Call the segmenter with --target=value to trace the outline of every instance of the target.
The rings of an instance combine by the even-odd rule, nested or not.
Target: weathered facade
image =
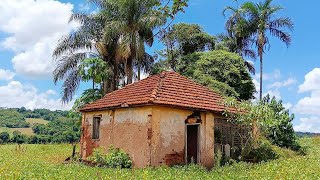
[[[214,165],[214,123],[216,118],[221,117],[221,113],[223,109],[219,102],[221,97],[208,89],[174,72],[164,72],[158,75],[152,76],[143,80],[106,95],[105,97],[81,109],[82,117],[81,154],[82,158],[88,157],[96,147],[103,147],[107,150],[110,145],[123,149],[128,153],[133,161],[134,167],[144,167],[149,166],[185,164],[192,161],[203,165],[210,168]]]

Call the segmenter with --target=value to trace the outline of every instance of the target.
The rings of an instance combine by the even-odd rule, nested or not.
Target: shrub
[[[27,136],[18,131],[14,131],[13,134],[12,139],[11,141],[18,144],[22,144],[26,142],[27,142]]]
[[[129,155],[123,151],[124,150],[117,148],[112,147],[114,146],[110,146],[109,149],[109,151],[106,157],[106,162],[108,167],[117,168],[115,167],[126,168],[131,168],[132,164],[132,160],[131,162]]]
[[[88,160],[92,161],[94,163],[98,166],[105,166],[106,164],[106,154],[104,153],[104,149],[102,148],[95,148],[93,151],[92,155],[88,157]]]
[[[10,136],[8,132],[2,132],[1,131],[0,136],[1,143],[6,143],[10,140]]]
[[[90,160],[98,166],[103,166],[113,168],[131,168],[132,164],[132,162],[128,154],[126,153],[121,149],[110,146],[107,154],[105,154],[103,149],[101,148],[96,148],[93,152],[93,153],[88,159]]]
[[[249,153],[245,159],[248,161],[257,163],[258,162],[266,161],[271,160],[277,159],[279,158],[278,154],[274,151],[272,145],[268,140],[264,139],[258,139],[255,145]]]
[[[282,101],[282,100],[277,101],[275,97],[272,98],[268,95],[263,98],[263,99],[260,103],[263,105],[267,106],[273,110],[274,114],[273,122],[277,122],[276,123],[266,124],[262,127],[263,132],[268,139],[271,143],[280,147],[290,148],[291,149],[295,151],[299,152],[301,147],[298,142],[297,139],[296,133],[294,131],[292,122],[294,119],[294,114],[290,114],[288,110],[283,106]]]

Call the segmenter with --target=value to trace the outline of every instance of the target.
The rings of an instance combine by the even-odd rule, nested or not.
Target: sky
[[[84,0],[0,0],[0,107],[25,107],[29,109],[39,108],[58,109],[71,109],[73,102],[66,104],[61,104],[61,83],[53,84],[52,73],[55,63],[52,57],[52,52],[58,41],[62,36],[77,28],[77,23],[67,23],[72,12],[82,12],[91,13],[95,10]],[[271,38],[270,42],[271,46],[264,56],[264,89],[264,94],[269,94],[283,100],[283,105],[296,115],[293,122],[295,131],[320,132],[320,60],[319,56],[320,48],[320,37],[318,33],[320,28],[318,8],[320,5],[320,1],[314,0],[297,1],[289,0],[274,0],[274,4],[282,5],[285,9],[277,15],[291,17],[295,27],[292,33],[292,45],[288,48],[277,39]],[[226,19],[221,13],[225,6],[238,6],[231,0],[189,0],[189,5],[184,12],[178,15],[174,22],[197,23],[207,32],[216,35],[225,31],[224,26]],[[163,48],[158,41],[147,51],[151,53]],[[82,84],[76,94],[78,98],[84,89],[88,88],[90,84]],[[259,87],[258,71],[253,77],[254,83]],[[259,62],[254,62],[256,69],[259,69]]]

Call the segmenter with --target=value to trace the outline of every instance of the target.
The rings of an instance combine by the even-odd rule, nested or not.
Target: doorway
[[[200,124],[187,124],[186,127],[186,163],[188,163],[188,164],[192,162],[194,163],[198,163],[199,161],[199,132]]]

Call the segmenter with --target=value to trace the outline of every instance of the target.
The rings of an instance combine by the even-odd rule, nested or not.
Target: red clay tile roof
[[[148,105],[152,104],[172,106],[190,109],[205,110],[219,112],[223,112],[224,107],[221,103],[222,97],[209,89],[175,72],[165,71],[159,74],[154,75],[142,80],[126,86],[123,88],[107,94],[102,98],[84,107],[79,111],[90,111],[115,108],[126,107],[141,105]]]

